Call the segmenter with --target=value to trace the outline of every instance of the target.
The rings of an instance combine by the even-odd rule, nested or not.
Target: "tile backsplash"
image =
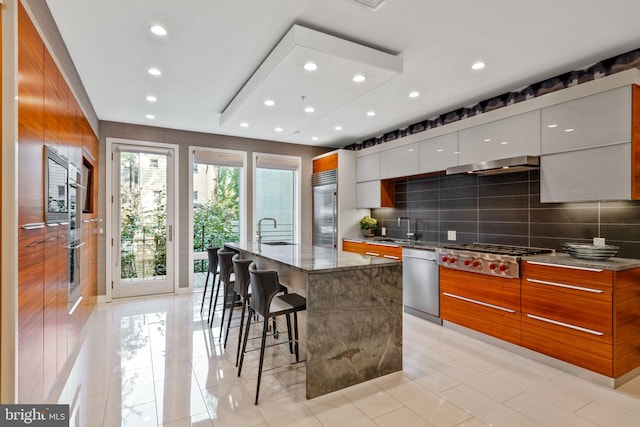
[[[540,185],[539,170],[486,176],[468,175],[437,176],[396,180],[396,203],[394,208],[372,209],[372,216],[379,221],[378,228],[386,227],[387,236],[406,239],[407,223],[404,219],[399,227],[397,219],[402,216],[411,217],[411,232],[415,232],[419,240],[441,243],[466,243],[477,242],[553,248],[560,251],[564,242],[592,242],[593,237],[604,237],[607,244],[620,245],[619,257],[640,258],[640,201],[613,201],[570,203],[540,203]],[[447,239],[449,230],[456,231],[456,242]]]

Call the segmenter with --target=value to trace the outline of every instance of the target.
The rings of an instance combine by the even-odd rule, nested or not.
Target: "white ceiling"
[[[102,120],[331,147],[339,147],[384,133],[568,71],[581,68],[603,59],[640,47],[640,2],[636,0],[539,0],[535,1],[483,0],[436,1],[432,0],[387,0],[375,12],[353,0],[188,0],[181,2],[165,0],[46,0],[98,116]],[[319,139],[313,142],[308,132],[278,132],[268,129],[220,127],[220,115],[294,23],[398,56],[402,59],[402,73],[357,97],[314,124],[313,135]],[[151,34],[148,28],[155,24],[162,24],[169,33],[161,38]],[[283,97],[299,97],[288,84],[279,89]],[[474,72],[470,66],[479,59],[488,65],[482,70]],[[159,77],[150,76],[146,70],[155,66],[164,73]],[[418,98],[409,98],[408,93],[415,90],[421,92]],[[149,103],[145,98],[149,95],[157,96],[157,102]],[[365,114],[370,110],[377,112],[373,118]]]

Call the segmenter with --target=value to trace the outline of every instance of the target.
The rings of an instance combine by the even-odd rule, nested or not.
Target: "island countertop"
[[[255,242],[233,242],[223,244],[230,248],[260,256],[307,273],[360,269],[391,264],[396,264],[400,261],[348,252],[330,248],[298,244],[276,245],[270,245],[263,242],[260,246]]]

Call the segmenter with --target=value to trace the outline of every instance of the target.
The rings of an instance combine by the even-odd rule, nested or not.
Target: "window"
[[[197,190],[193,192],[193,199],[195,205],[198,201],[198,192]]]
[[[280,241],[295,242],[299,241],[299,193],[300,189],[299,180],[300,157],[278,156],[258,153],[255,157],[255,182],[254,186],[255,202],[255,219],[254,223],[257,230],[257,224],[260,218],[275,218],[278,226],[273,228],[269,222],[261,229],[263,241]]]
[[[158,158],[152,158],[151,157],[149,166],[152,168],[157,168],[159,167]]]
[[[154,199],[154,203],[156,204],[160,204],[162,201],[162,191],[160,190],[155,190],[153,191]]]

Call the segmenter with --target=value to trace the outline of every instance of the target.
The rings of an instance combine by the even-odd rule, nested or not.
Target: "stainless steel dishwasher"
[[[430,248],[420,249],[413,249],[404,247],[403,250],[403,297],[404,311],[435,323],[442,324],[440,317],[439,290],[439,273],[435,249]]]

